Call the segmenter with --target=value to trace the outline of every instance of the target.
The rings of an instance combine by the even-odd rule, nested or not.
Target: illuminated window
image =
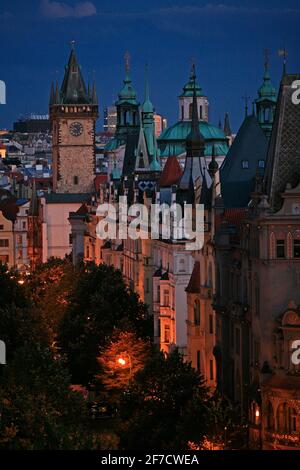
[[[0,239],[0,247],[2,248],[4,247],[8,247],[9,245],[9,240],[7,239]]]
[[[164,341],[165,343],[169,343],[170,341],[170,329],[169,325],[165,325],[164,330]]]
[[[249,161],[247,160],[243,160],[242,163],[242,168],[245,169],[249,169]]]
[[[265,168],[265,161],[263,160],[259,160],[258,163],[258,168],[263,169]]]

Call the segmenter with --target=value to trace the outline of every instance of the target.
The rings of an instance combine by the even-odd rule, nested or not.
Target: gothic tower
[[[56,91],[52,85],[49,105],[53,139],[53,190],[58,193],[88,193],[92,191],[95,174],[95,126],[98,115],[98,103],[95,85],[87,90],[75,52],[73,45],[66,70],[60,91],[56,83]]]

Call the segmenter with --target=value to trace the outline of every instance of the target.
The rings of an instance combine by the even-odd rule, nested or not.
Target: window
[[[18,245],[22,245],[22,235],[18,235],[17,237],[17,241]]]
[[[169,290],[165,289],[163,292],[163,305],[167,307],[169,306],[169,300],[170,302],[169,295]]]
[[[245,169],[249,169],[249,161],[247,160],[243,160],[242,163],[242,168]]]
[[[213,380],[214,378],[214,373],[213,360],[210,360],[210,380]]]
[[[22,224],[22,229],[25,230],[26,228],[26,221],[23,221]]]
[[[189,118],[191,121],[192,117],[192,111],[193,105],[194,104],[190,103],[189,108]]]
[[[240,355],[240,330],[241,329],[237,328],[235,330],[235,350],[236,354]]]
[[[157,301],[160,302],[160,285],[158,285],[157,288]]]
[[[90,256],[89,244],[88,246],[87,244],[86,251],[86,257],[89,258]]]
[[[184,120],[184,106],[181,106],[181,120]]]
[[[201,362],[200,364],[201,355],[200,357],[200,352],[198,349],[197,354],[197,363],[196,367],[198,372],[200,372],[201,368]]]
[[[258,163],[258,168],[263,169],[265,168],[265,161],[263,160],[259,160]]]
[[[298,239],[293,241],[293,257],[296,258],[300,258],[300,239],[299,241]]]
[[[72,245],[73,239],[72,233],[70,233],[69,236],[69,245]]]
[[[74,185],[78,185],[79,180],[78,176],[74,176],[73,182],[74,180]]]
[[[199,300],[196,300],[194,303],[194,324],[195,326],[199,326],[200,324],[200,304]]]
[[[294,408],[289,408],[288,411],[288,430],[290,433],[298,431],[297,430],[297,413]]]
[[[201,121],[203,118],[203,109],[202,105],[200,105],[199,110],[199,117]]]
[[[165,325],[164,330],[164,341],[165,343],[169,343],[170,341],[170,329],[169,325]]]
[[[4,230],[4,225],[1,224],[0,226],[0,230]]]
[[[214,333],[213,322],[213,316],[211,313],[209,316],[209,333],[212,334]]]
[[[277,258],[285,258],[285,240],[281,239],[277,240],[276,241],[276,254]]]
[[[274,431],[274,414],[273,407],[271,402],[268,402],[267,409],[267,429],[270,431]]]
[[[0,247],[2,248],[4,247],[8,247],[9,245],[9,240],[7,239],[0,239]]]

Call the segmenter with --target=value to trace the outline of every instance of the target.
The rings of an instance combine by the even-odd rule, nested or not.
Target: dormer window
[[[249,161],[247,160],[243,160],[242,163],[242,168],[245,169],[249,169]]]

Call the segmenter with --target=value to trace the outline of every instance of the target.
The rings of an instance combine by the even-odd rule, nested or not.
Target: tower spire
[[[251,100],[251,97],[247,95],[247,92],[245,92],[245,94],[242,98],[245,102],[245,117],[249,116],[248,115],[248,103],[250,98]]]
[[[286,48],[284,47],[283,49],[279,49],[278,51],[278,55],[281,57],[283,57],[283,76],[286,75],[286,67],[288,52]]]

